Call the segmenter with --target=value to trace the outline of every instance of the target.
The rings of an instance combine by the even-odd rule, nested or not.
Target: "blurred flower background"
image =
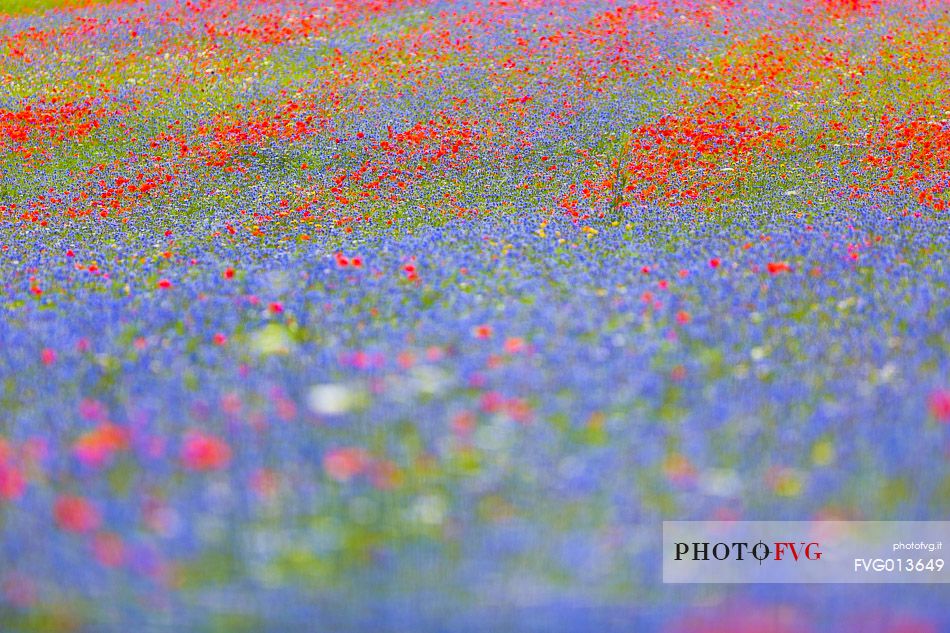
[[[5,0],[0,15],[0,631],[394,631],[933,632],[950,630],[946,586],[662,586],[659,530],[663,519],[943,519],[950,509],[950,271],[947,264],[950,191],[950,14],[946,2],[926,0],[708,1],[153,0],[116,2]]]

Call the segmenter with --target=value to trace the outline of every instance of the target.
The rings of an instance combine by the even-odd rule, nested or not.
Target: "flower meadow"
[[[660,526],[663,519],[935,520],[950,513],[950,4],[936,0],[635,0],[221,0],[89,1],[9,0],[0,3],[0,631],[621,631],[778,633],[950,631],[948,585],[664,585],[660,582]]]

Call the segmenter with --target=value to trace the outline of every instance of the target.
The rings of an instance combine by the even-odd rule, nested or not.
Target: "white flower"
[[[357,409],[364,404],[365,396],[362,392],[343,384],[331,384],[314,385],[310,388],[306,400],[308,408],[314,413],[322,415],[341,415]]]

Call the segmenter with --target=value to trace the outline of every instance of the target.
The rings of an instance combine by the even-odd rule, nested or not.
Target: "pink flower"
[[[14,606],[20,608],[28,608],[36,602],[37,596],[37,590],[35,585],[29,577],[14,573],[5,574],[4,580],[0,584],[0,589],[5,600]]]
[[[945,423],[950,423],[950,390],[939,389],[932,393],[929,399],[929,406],[930,412],[936,420]]]
[[[697,610],[675,621],[666,628],[667,633],[805,633],[813,630],[807,623],[807,618],[801,613],[786,607],[761,607],[753,605],[737,604],[726,608],[717,607],[703,611]]]
[[[365,471],[370,464],[370,457],[364,449],[347,447],[331,451],[324,456],[323,463],[324,471],[332,478],[341,482],[346,482]]]
[[[250,486],[257,496],[264,498],[269,498],[274,496],[278,493],[280,484],[279,475],[273,470],[266,468],[258,468],[252,475],[250,481]]]
[[[107,416],[107,411],[104,404],[97,400],[89,398],[84,398],[79,405],[79,413],[85,420],[96,421],[104,420]]]
[[[479,406],[485,413],[494,413],[501,410],[505,403],[504,397],[499,393],[495,391],[489,391],[481,395]]]
[[[106,463],[114,453],[128,448],[129,442],[128,431],[118,426],[107,422],[100,425],[95,429],[82,435],[73,445],[73,451],[79,460],[88,466],[99,467]]]
[[[56,351],[50,348],[44,348],[41,353],[41,362],[45,365],[49,366],[55,362],[57,358],[57,354]]]
[[[523,338],[515,337],[510,337],[505,341],[504,348],[507,353],[511,354],[515,354],[526,349],[526,344]]]
[[[181,460],[186,468],[196,471],[209,471],[224,468],[230,461],[232,453],[230,447],[222,440],[214,436],[205,434],[199,431],[190,431],[185,436],[181,452]]]

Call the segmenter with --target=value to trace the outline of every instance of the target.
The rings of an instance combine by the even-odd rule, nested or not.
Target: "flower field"
[[[621,631],[778,633],[950,631],[948,585],[664,586],[660,581],[660,526],[663,519],[946,520],[950,505],[950,4],[939,0],[635,0],[203,0],[103,1],[7,0],[0,2],[0,631]]]

